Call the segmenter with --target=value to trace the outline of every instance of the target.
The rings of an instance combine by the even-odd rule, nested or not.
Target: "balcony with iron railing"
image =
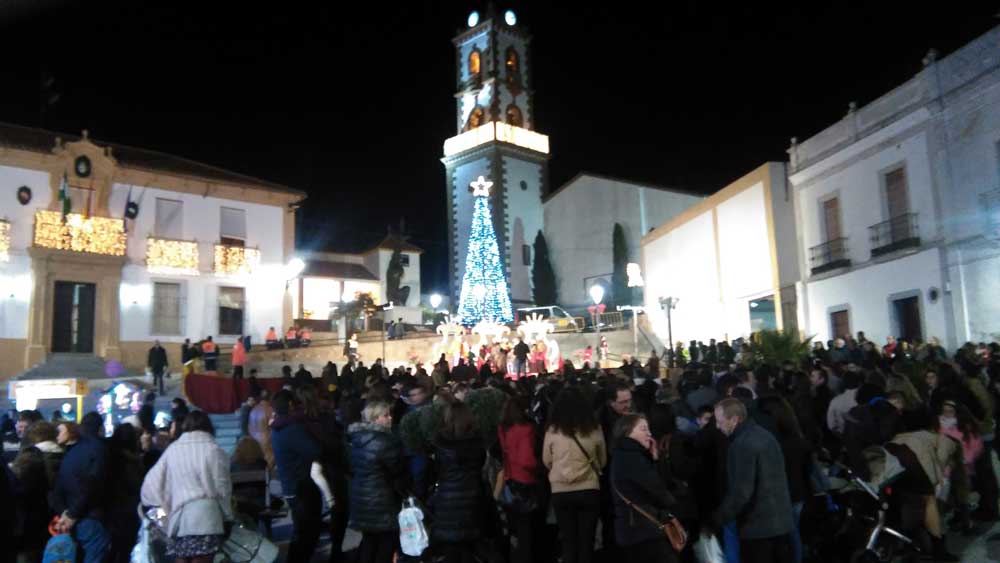
[[[815,275],[836,269],[850,266],[851,262],[848,256],[847,237],[840,237],[810,248],[810,254],[811,274]]]
[[[892,218],[886,221],[873,225],[869,229],[871,248],[871,254],[873,258],[903,249],[919,247],[920,242],[917,218],[917,213],[907,213]]]

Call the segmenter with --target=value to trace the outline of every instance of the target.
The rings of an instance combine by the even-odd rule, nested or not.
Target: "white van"
[[[526,319],[530,315],[536,314],[553,323],[556,332],[581,332],[584,328],[580,320],[575,318],[562,308],[558,306],[541,306],[517,309],[517,321],[520,322]]]

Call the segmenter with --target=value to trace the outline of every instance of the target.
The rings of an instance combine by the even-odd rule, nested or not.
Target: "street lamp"
[[[660,306],[666,309],[668,324],[668,348],[671,352],[669,356],[671,359],[669,367],[675,367],[676,359],[673,354],[674,344],[672,336],[672,325],[671,312],[676,306],[679,301],[679,298],[669,297],[661,297],[659,300]]]
[[[391,310],[395,307],[392,301],[391,301],[385,304],[377,306],[377,310],[383,312],[383,325],[381,331],[382,356],[383,368],[387,365],[386,353],[386,346],[385,342],[386,338],[386,316],[385,311]]]
[[[429,302],[432,308],[436,312],[442,302],[443,298],[440,294],[434,293],[429,298]]]
[[[598,354],[598,358],[600,358],[600,347],[601,349],[600,332],[601,316],[599,308],[605,293],[604,287],[599,284],[593,284],[589,291],[590,296],[594,304],[595,329],[597,337],[597,341],[596,350]]]

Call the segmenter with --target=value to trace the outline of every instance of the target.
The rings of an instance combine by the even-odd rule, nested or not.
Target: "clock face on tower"
[[[75,172],[77,176],[82,178],[89,177],[91,173],[91,162],[87,156],[80,156],[75,159],[74,166]]]

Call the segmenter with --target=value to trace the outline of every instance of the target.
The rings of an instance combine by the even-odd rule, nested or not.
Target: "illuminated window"
[[[181,294],[181,285],[177,283],[167,283],[155,282],[153,289],[153,308],[152,313],[153,327],[152,334],[163,335],[182,335],[181,324],[182,305]]]
[[[468,67],[468,71],[470,78],[475,78],[480,74],[481,64],[480,65],[481,57],[479,50],[473,50],[469,56]]]
[[[523,119],[522,114],[519,108],[515,105],[512,104],[507,107],[506,114],[506,122],[512,126],[521,127],[523,126]]]
[[[219,287],[218,309],[219,319],[219,334],[224,335],[243,335],[245,299],[245,292],[244,288],[234,287]]]
[[[507,48],[505,65],[507,72],[509,78],[519,73],[519,61],[517,51],[513,47]]]
[[[485,113],[483,108],[477,106],[471,113],[465,128],[467,130],[477,128],[485,123]]]

